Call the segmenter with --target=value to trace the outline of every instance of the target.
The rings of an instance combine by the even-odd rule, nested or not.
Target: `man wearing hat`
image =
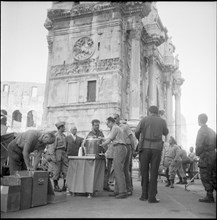
[[[161,159],[161,153],[163,146],[162,135],[166,136],[169,132],[167,126],[166,121],[159,116],[158,107],[156,106],[150,106],[149,111],[149,115],[141,119],[135,131],[135,137],[139,140],[139,144],[140,148],[139,157],[141,168],[141,174],[142,178],[141,182],[142,190],[142,194],[140,200],[144,201],[148,200],[151,203],[157,203],[160,201],[156,199],[157,189],[157,184],[158,172]],[[150,171],[150,175],[149,174]],[[150,176],[150,180],[149,177]]]
[[[54,144],[54,148],[56,160],[56,165],[53,174],[54,187],[54,191],[66,191],[66,187],[65,182],[66,184],[66,179],[68,164],[68,160],[66,150],[66,138],[64,134],[65,128],[65,122],[58,122],[54,125],[56,126],[58,130],[56,134],[56,138]],[[62,190],[59,188],[58,181],[62,172],[63,176],[63,181],[64,179]]]

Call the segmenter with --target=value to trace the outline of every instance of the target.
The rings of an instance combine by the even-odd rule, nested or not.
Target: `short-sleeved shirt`
[[[181,161],[182,160],[181,158],[182,150],[176,145],[173,146],[169,145],[169,146],[165,148],[165,158],[174,159],[172,160],[177,160]]]
[[[100,137],[104,137],[104,135],[102,131],[100,130],[96,131],[93,129],[92,129],[87,136],[87,138],[90,137],[96,137],[96,138]]]
[[[112,142],[114,147],[115,146],[119,144],[126,144],[124,137],[124,133],[123,131],[118,125],[114,124],[108,137],[108,140],[109,138]]]
[[[21,148],[23,149],[26,144],[32,146],[29,148],[30,152],[34,152],[32,151],[37,150],[40,148],[45,148],[46,146],[47,145],[42,142],[43,131],[33,130],[28,130],[28,131],[21,133],[19,133],[15,139],[16,144]]]
[[[55,149],[59,149],[63,148],[64,149],[65,148],[66,150],[66,139],[65,135],[58,132],[56,134],[56,138],[54,143],[55,147]]]
[[[124,135],[124,137],[126,144],[131,144],[131,142],[129,136],[132,135],[132,132],[129,126],[130,125],[125,124],[121,124],[123,123],[119,124],[119,127],[121,127],[123,131]]]

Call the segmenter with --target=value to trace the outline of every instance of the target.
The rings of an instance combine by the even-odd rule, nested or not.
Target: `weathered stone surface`
[[[175,48],[167,34],[167,30],[163,25],[158,13],[155,3],[138,1],[139,2],[83,2],[75,4],[71,2],[67,5],[66,1],[63,3],[53,4],[53,8],[48,10],[47,19],[45,27],[49,30],[49,54],[48,79],[46,87],[49,91],[46,97],[45,116],[47,127],[53,127],[57,120],[65,120],[68,129],[73,123],[77,125],[79,131],[85,134],[90,128],[92,119],[97,118],[102,121],[102,128],[106,133],[108,129],[105,124],[106,118],[114,113],[119,113],[123,119],[131,120],[134,125],[142,116],[147,115],[147,110],[150,105],[156,105],[165,113],[164,117],[168,118],[171,123],[172,120],[172,112],[168,110],[172,105],[171,92],[173,89],[173,82],[169,91],[168,82],[173,80],[178,82],[178,79],[171,77],[178,68],[178,61],[174,59],[174,54]],[[88,102],[87,98],[88,94],[88,81],[96,81],[96,96],[94,102]]]

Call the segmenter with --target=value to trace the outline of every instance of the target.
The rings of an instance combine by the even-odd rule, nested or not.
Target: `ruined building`
[[[25,131],[29,129],[37,129],[41,127],[42,120],[43,108],[44,94],[45,84],[40,83],[22,82],[17,82],[5,81],[1,83],[1,124],[4,125],[2,128],[8,127],[7,132],[18,132]],[[1,130],[4,134],[6,131]]]
[[[155,3],[145,2],[52,2],[52,8],[48,9],[45,26],[48,31],[47,37],[49,53],[45,94],[43,122],[48,127],[53,127],[58,120],[65,120],[67,129],[73,124],[77,125],[79,131],[85,133],[91,129],[91,120],[96,118],[101,121],[101,129],[107,132],[108,128],[105,123],[107,117],[114,113],[119,113],[123,119],[127,119],[129,124],[136,126],[141,117],[147,115],[147,110],[150,105],[157,105],[161,111],[162,115],[167,121],[170,133],[175,136],[180,144],[181,130],[181,109],[180,105],[181,87],[183,80],[179,67],[178,56],[174,56],[175,48],[159,16]],[[175,109],[173,109],[173,100],[175,96]]]

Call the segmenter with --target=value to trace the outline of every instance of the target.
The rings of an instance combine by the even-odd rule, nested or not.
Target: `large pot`
[[[101,147],[99,146],[102,142],[102,140],[98,138],[90,137],[91,138],[87,138],[85,142],[86,154],[87,155],[99,155],[99,154],[101,151]]]

